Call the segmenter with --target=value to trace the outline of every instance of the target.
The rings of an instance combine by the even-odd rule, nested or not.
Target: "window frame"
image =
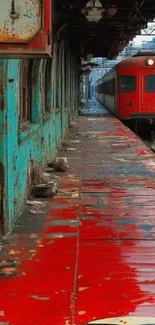
[[[41,82],[42,96],[42,111],[44,115],[47,115],[51,113],[51,94],[49,97],[49,92],[53,91],[52,90],[52,80],[51,73],[52,63],[51,58],[46,58],[48,59],[43,59],[42,68]]]
[[[57,47],[57,52],[56,69],[56,111],[60,111],[62,108],[62,53],[63,49],[62,44],[59,44]]]
[[[19,123],[21,124],[32,123],[32,70],[33,60],[31,59],[22,59],[20,65],[20,83],[19,94],[19,102],[18,113]]]
[[[46,115],[47,114],[51,113],[52,109],[51,95],[52,89],[52,74],[51,76],[52,72],[52,58],[48,58],[46,62],[45,71],[45,84],[44,88],[45,94],[45,107],[44,111]]]

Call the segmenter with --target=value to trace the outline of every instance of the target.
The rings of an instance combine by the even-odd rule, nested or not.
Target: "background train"
[[[139,54],[139,55],[126,59],[120,63],[116,65],[113,69],[96,82],[95,87],[95,97],[102,103],[117,117],[124,122],[127,121],[133,122],[138,121],[142,120],[150,124],[155,124],[155,55],[146,55]]]

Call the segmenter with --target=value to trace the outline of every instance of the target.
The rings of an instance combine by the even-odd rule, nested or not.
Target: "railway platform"
[[[59,155],[67,157],[70,168],[63,174],[58,174],[59,180],[59,188],[57,196],[53,199],[34,204],[16,226],[13,233],[1,242],[0,285],[0,325],[86,325],[90,322],[99,319],[115,317],[122,317],[120,324],[126,324],[123,316],[155,317],[155,157],[151,150],[134,134],[118,120],[107,112],[100,104],[94,100],[87,106],[87,115],[78,117],[65,140],[68,144],[67,148],[59,151]],[[95,109],[101,116],[88,116]]]

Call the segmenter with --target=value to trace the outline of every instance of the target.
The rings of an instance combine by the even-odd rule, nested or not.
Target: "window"
[[[120,92],[124,93],[127,92],[135,92],[136,90],[136,77],[133,75],[123,75],[119,77],[119,88]]]
[[[155,75],[147,75],[145,79],[145,83],[146,91],[149,92],[155,92]]]
[[[115,94],[115,79],[112,79],[112,88],[111,93],[114,94]]]
[[[69,101],[70,92],[69,94],[70,89],[69,88],[70,72],[70,66],[69,61],[70,63],[70,58],[69,53],[68,54],[66,48],[65,47],[64,58],[65,66],[64,64],[65,76],[65,90],[64,94],[65,98],[65,108],[69,108],[70,100]]]
[[[62,69],[62,49],[63,48],[59,47],[57,49],[57,54],[56,71],[56,109],[60,109],[61,108],[62,92],[62,73],[61,75]]]
[[[43,113],[46,112],[46,98],[47,84],[45,76],[46,70],[47,59],[42,59],[41,72],[41,91],[42,107],[42,111]]]
[[[44,59],[42,69],[42,101],[43,109],[44,113],[49,113],[51,110],[51,76],[51,66],[52,62],[51,58],[47,59]]]
[[[51,97],[52,87],[51,79],[52,67],[52,59],[51,58],[47,59],[47,61],[45,71],[45,79],[46,83],[45,87],[46,97],[45,102],[46,100],[45,111],[49,113],[51,110],[51,103],[52,95]]]
[[[32,64],[33,60],[23,59],[22,61],[21,59],[20,74],[20,95],[19,114],[19,121],[22,122],[27,122],[27,121],[31,122],[31,106],[32,88],[32,77]]]

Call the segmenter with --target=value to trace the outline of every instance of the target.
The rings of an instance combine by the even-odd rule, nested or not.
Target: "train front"
[[[155,56],[139,56],[128,59],[119,64],[118,68],[117,79],[117,95],[119,114],[119,118],[122,120],[141,120],[146,121],[150,123],[154,123],[155,119]]]

